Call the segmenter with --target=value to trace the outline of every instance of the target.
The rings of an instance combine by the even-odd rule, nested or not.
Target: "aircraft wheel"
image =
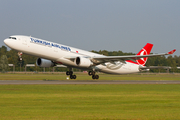
[[[92,75],[92,79],[96,79],[96,76],[94,75]]]
[[[87,73],[91,76],[92,75],[92,71],[90,71]]]
[[[76,79],[76,75],[70,75],[70,79]]]
[[[76,79],[76,75],[73,75],[73,79]]]
[[[95,78],[98,79],[99,79],[99,75],[95,75]]]
[[[73,79],[73,75],[70,75],[70,79]]]
[[[67,70],[66,75],[70,75],[70,72],[68,71]]]
[[[99,79],[99,75],[92,75],[92,79]]]

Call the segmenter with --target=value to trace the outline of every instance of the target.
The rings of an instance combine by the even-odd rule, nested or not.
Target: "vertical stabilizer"
[[[149,55],[153,46],[153,44],[147,43],[139,52],[137,55]],[[138,63],[138,64],[144,66],[146,63],[148,58],[147,57],[145,58],[141,58],[135,61]]]
[[[149,55],[153,46],[153,44],[147,43],[139,52],[137,55]],[[136,59],[136,62],[129,60],[126,61],[129,62],[140,65],[144,66],[146,63],[148,58],[146,57],[144,58],[142,58]]]

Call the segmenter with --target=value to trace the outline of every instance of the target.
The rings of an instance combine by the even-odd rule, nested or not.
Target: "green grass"
[[[136,74],[118,75],[114,75],[104,74],[100,73],[99,76],[100,76],[99,80],[180,80],[180,74]],[[66,77],[65,73],[55,74],[11,74],[13,73],[9,74],[8,73],[2,74],[1,72],[0,76],[0,80],[66,80],[67,76]],[[77,79],[75,80],[92,80],[92,77],[90,76],[86,73],[74,73],[77,75]]]
[[[33,119],[44,120],[49,119],[53,120],[55,119],[70,120],[72,119],[77,120],[81,119],[88,120],[110,120],[114,119],[143,120],[169,120],[180,119],[180,85],[0,85],[0,119],[5,119],[7,120],[12,119],[16,120],[23,119]]]

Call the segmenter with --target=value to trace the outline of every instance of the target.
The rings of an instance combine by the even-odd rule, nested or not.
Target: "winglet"
[[[175,49],[171,51],[166,54],[172,54],[177,50]]]

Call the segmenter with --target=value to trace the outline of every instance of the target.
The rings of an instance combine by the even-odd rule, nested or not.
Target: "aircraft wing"
[[[92,62],[96,64],[101,64],[107,62],[109,62],[120,61],[125,63],[126,60],[130,60],[134,61],[142,58],[151,57],[160,56],[173,54],[176,50],[176,49],[173,50],[167,53],[156,54],[144,55],[137,55],[123,56],[104,56],[98,57],[100,56],[95,57],[97,56],[91,58]]]

